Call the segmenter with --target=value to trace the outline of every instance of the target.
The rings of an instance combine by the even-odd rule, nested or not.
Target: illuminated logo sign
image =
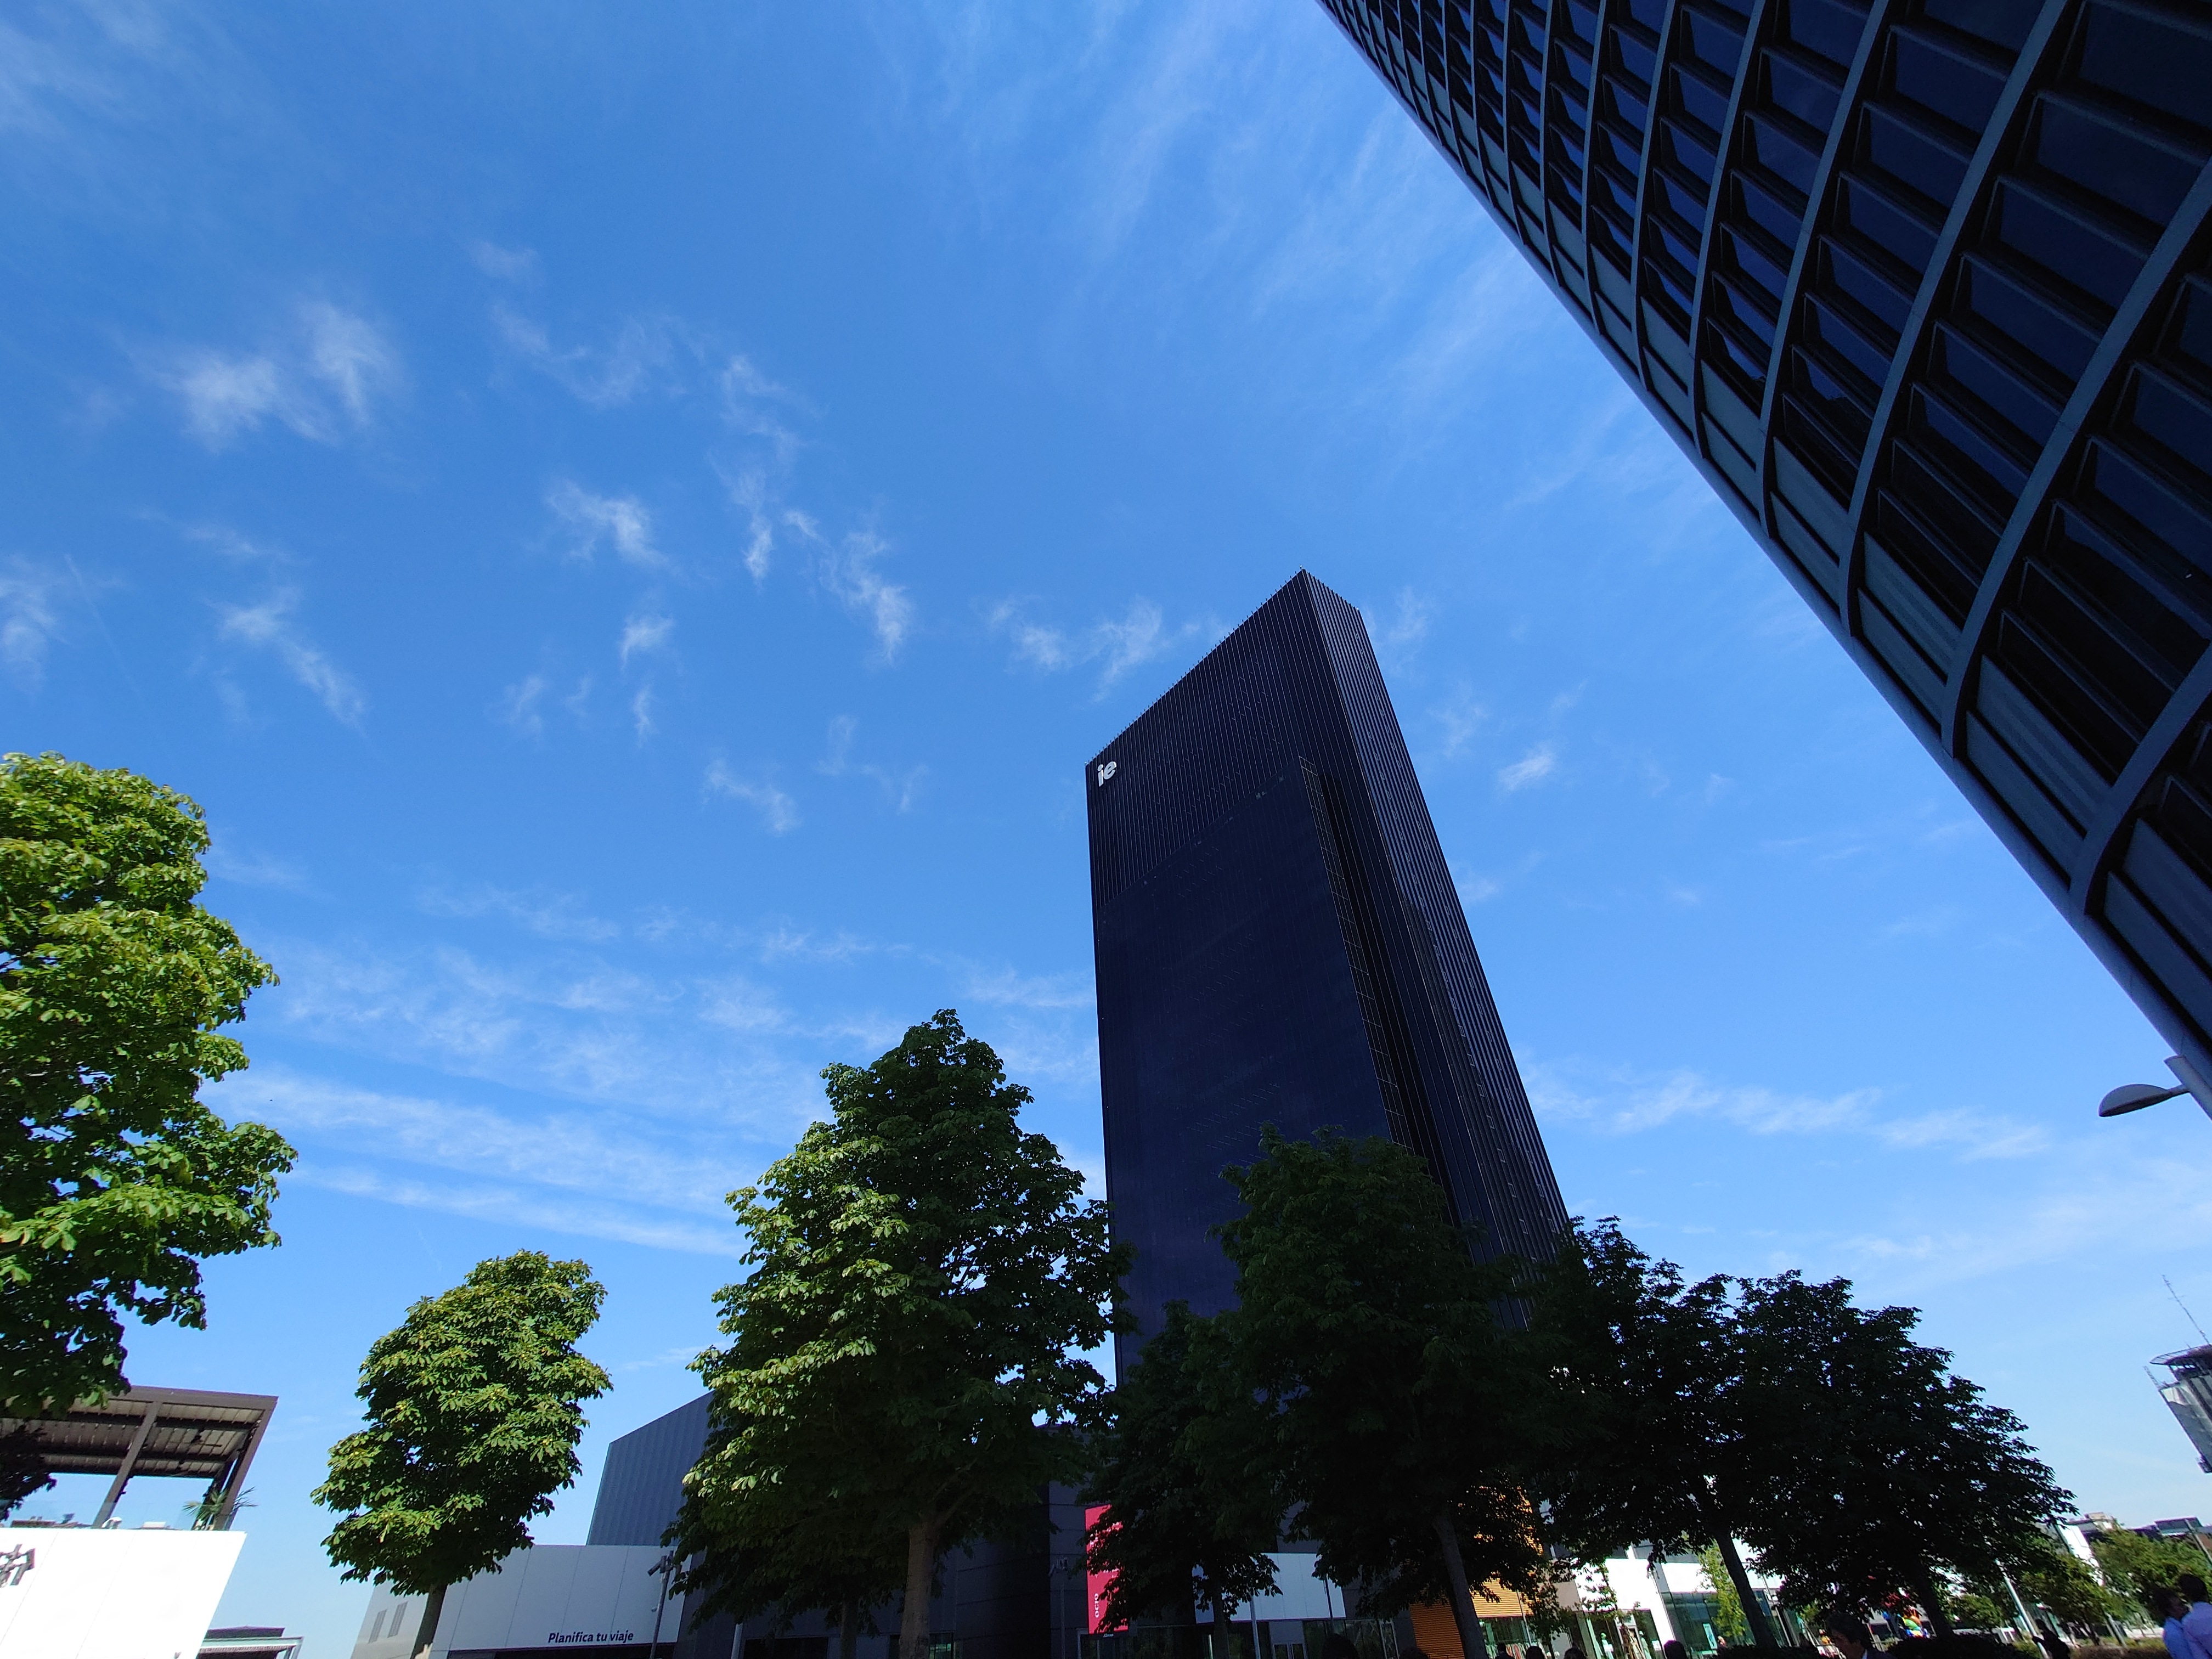
[[[1109,760],[1100,763],[1096,769],[1097,783],[1102,787],[1115,775],[1118,769],[1118,762]]]

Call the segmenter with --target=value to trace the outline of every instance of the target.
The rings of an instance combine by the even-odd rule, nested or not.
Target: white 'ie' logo
[[[1118,769],[1118,762],[1109,760],[1099,764],[1097,769],[1097,783],[1102,786],[1112,778]]]

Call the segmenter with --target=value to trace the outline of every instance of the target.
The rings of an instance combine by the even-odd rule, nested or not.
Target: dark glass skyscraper
[[[1460,1219],[1477,1223],[1499,1249],[1542,1250],[1565,1221],[1554,1179],[1359,612],[1301,572],[1094,758],[1086,772],[1108,1188],[1117,1238],[1135,1247],[1127,1303],[1149,1333],[1170,1298],[1210,1312],[1231,1300],[1231,1272],[1207,1228],[1235,1212],[1221,1168],[1254,1157],[1263,1123],[1301,1138],[1326,1125],[1390,1137],[1423,1154]]]
[[[1536,269],[2028,870],[2181,1054],[2212,1066],[2212,8],[2185,0],[1322,0]]]

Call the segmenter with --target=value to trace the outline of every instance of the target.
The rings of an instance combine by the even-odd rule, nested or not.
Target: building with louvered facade
[[[1571,312],[2149,1018],[2201,1071],[2212,1062],[2212,6],[2135,0],[1321,0]]]

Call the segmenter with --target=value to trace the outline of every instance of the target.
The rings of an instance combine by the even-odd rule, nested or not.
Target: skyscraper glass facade
[[[1565,305],[2161,1031],[2203,1068],[2212,1058],[2212,7],[2154,0],[1322,0]]]
[[[1108,1188],[1117,1237],[1135,1248],[1126,1302],[1148,1333],[1172,1298],[1208,1313],[1232,1299],[1232,1273],[1207,1229],[1234,1214],[1234,1194],[1219,1171],[1255,1155],[1263,1123],[1299,1138],[1330,1124],[1354,1134],[1384,1134],[1422,1153],[1460,1220],[1478,1224],[1495,1248],[1544,1250],[1565,1220],[1556,1184],[1359,612],[1302,572],[1092,760],[1086,772]]]

